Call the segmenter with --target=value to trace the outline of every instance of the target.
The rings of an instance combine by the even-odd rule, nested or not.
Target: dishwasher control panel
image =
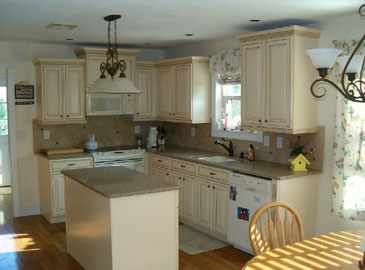
[[[230,185],[235,186],[243,187],[247,189],[252,189],[255,191],[269,192],[272,182],[271,180],[251,176],[238,173],[232,173],[230,176],[229,183]]]

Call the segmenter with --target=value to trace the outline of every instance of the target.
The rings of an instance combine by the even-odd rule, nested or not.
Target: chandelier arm
[[[320,79],[315,80],[312,84],[310,88],[312,95],[317,98],[321,98],[325,96],[327,89],[323,87],[318,88],[321,89],[323,89],[324,93],[320,95],[317,95],[314,91],[314,86],[318,83],[323,82],[327,83],[331,85],[336,89],[346,98],[350,100],[353,100],[353,96],[352,96],[338,86],[338,85],[331,81],[327,79],[323,78],[318,78]]]

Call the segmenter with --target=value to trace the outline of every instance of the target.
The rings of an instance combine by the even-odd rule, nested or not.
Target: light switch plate
[[[50,139],[50,134],[49,130],[43,130],[43,138],[46,140]]]
[[[139,125],[135,125],[134,129],[135,133],[136,134],[140,134],[140,126]]]
[[[277,148],[282,148],[283,146],[283,137],[279,137],[281,136],[277,137]]]
[[[192,127],[191,130],[191,136],[195,136],[195,127]]]
[[[266,135],[264,135],[264,145],[265,147],[269,147],[270,143],[270,136]]]

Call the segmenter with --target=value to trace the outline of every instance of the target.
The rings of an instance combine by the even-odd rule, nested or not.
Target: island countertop
[[[81,169],[61,171],[63,174],[67,176],[107,198],[114,198],[138,195],[175,190],[179,189],[180,185],[172,183],[125,168],[117,166],[119,167],[104,167]]]

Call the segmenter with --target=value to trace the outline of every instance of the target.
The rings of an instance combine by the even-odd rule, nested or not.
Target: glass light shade
[[[361,69],[363,61],[364,61],[364,55],[354,55],[349,64],[347,68],[346,73],[359,73]],[[336,61],[339,63],[341,69],[344,70],[345,66],[348,61],[350,57],[351,56],[340,56],[342,57],[338,57]]]
[[[317,69],[322,68],[331,68],[334,64],[337,57],[342,51],[343,50],[333,49],[322,48],[319,48],[315,49],[310,49],[306,51],[306,53],[310,58],[312,62],[312,63]]]
[[[120,94],[140,94],[141,92],[142,91],[138,90],[128,78],[117,78],[113,80],[110,78],[99,78],[88,90],[89,93],[99,93]]]

